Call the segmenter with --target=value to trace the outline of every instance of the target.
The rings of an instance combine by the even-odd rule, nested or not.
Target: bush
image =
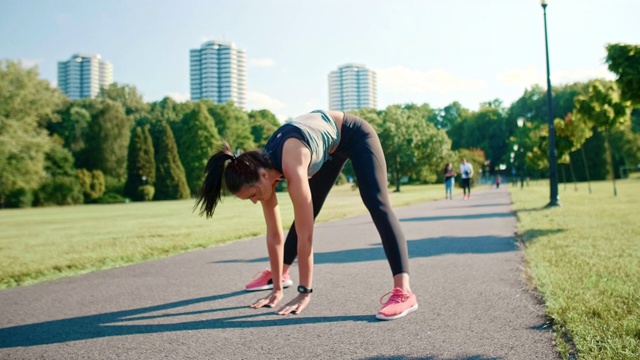
[[[104,195],[97,199],[97,203],[103,204],[107,204],[122,203],[128,202],[126,198],[125,198],[121,195],[117,193],[109,192],[110,193],[105,193]]]
[[[4,206],[8,208],[27,208],[32,206],[33,200],[33,192],[23,189],[16,189],[7,195],[5,199]]]
[[[104,174],[105,188],[105,193],[116,193],[121,195],[124,194],[124,186],[125,182],[117,179],[111,176],[105,175]]]
[[[150,185],[142,185],[137,188],[137,196],[139,200],[144,201],[151,201],[153,198],[155,191],[155,190],[154,186]]]
[[[105,190],[105,179],[103,173],[99,170],[95,170],[91,171],[84,169],[80,169],[77,173],[78,178],[80,183],[82,187],[86,202],[90,202],[94,201],[99,198],[104,194]]]
[[[34,205],[38,206],[69,205],[82,204],[84,200],[84,197],[82,193],[82,188],[77,178],[72,176],[57,176],[57,177],[47,180],[39,189],[36,193],[34,199]]]

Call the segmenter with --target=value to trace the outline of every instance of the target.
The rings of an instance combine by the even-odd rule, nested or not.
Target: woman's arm
[[[273,288],[275,290],[282,291],[283,289],[281,280],[283,268],[284,236],[282,229],[282,225],[278,202],[275,194],[267,200],[262,200],[262,206],[267,229],[266,234],[267,247],[272,274]]]
[[[283,149],[282,169],[287,182],[288,191],[294,208],[295,226],[298,239],[298,256],[299,278],[300,284],[308,288],[312,288],[313,274],[313,252],[312,248],[313,238],[313,227],[314,223],[312,198],[308,178],[308,167],[310,163],[311,154],[304,144],[296,139],[290,139],[285,142]],[[292,313],[300,314],[309,303],[311,293],[301,293],[277,312],[281,315],[286,315]]]
[[[251,305],[252,308],[261,308],[265,306],[274,307],[283,297],[282,275],[283,267],[284,237],[282,229],[282,224],[277,197],[275,193],[269,198],[261,201],[262,206],[267,229],[266,238],[272,276],[273,289],[271,293],[267,296],[258,300]]]
[[[310,161],[310,152],[303,143],[296,139],[288,139],[284,145],[282,165],[284,176],[287,180],[288,191],[294,208],[295,226],[298,239],[298,262],[300,277],[300,284],[308,288],[312,288],[313,260],[312,244],[313,240],[313,228],[314,224],[312,199],[308,177],[308,168]]]

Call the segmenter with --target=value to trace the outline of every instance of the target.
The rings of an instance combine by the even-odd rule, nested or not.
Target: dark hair
[[[224,142],[220,150],[211,156],[206,165],[204,170],[205,176],[203,183],[196,197],[196,202],[194,209],[200,206],[200,215],[205,214],[207,218],[211,217],[222,195],[223,185],[223,179],[226,190],[230,193],[235,194],[245,185],[251,186],[259,180],[259,172],[260,168],[269,169],[273,168],[267,155],[264,151],[260,150],[245,152],[235,157],[228,143]]]

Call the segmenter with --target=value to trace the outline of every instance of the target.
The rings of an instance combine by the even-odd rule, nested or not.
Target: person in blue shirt
[[[444,170],[445,197],[447,199],[452,200],[452,192],[455,180],[456,173],[453,170],[452,163],[448,163]]]
[[[465,200],[469,199],[471,194],[471,180],[473,176],[474,172],[472,164],[465,159],[463,159],[460,167],[461,179],[461,183],[463,190],[464,197],[462,198]]]

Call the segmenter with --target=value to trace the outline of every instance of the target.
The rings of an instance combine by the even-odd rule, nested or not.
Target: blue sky
[[[232,0],[0,0],[0,59],[20,60],[27,66],[37,65],[42,77],[56,84],[58,62],[78,52],[99,54],[114,65],[114,81],[136,86],[146,101],[156,101],[168,95],[182,101],[189,99],[189,50],[209,40],[230,40],[247,52],[248,109],[269,109],[282,119],[328,106],[327,75],[341,65],[352,62],[364,64],[378,73],[378,108],[399,103],[427,103],[436,109],[456,101],[475,111],[479,103],[499,98],[509,105],[534,83],[546,84],[543,12],[538,0]],[[552,84],[560,84],[600,77],[615,78],[604,66],[605,44],[613,42],[640,44],[640,0],[550,0],[547,10]]]

